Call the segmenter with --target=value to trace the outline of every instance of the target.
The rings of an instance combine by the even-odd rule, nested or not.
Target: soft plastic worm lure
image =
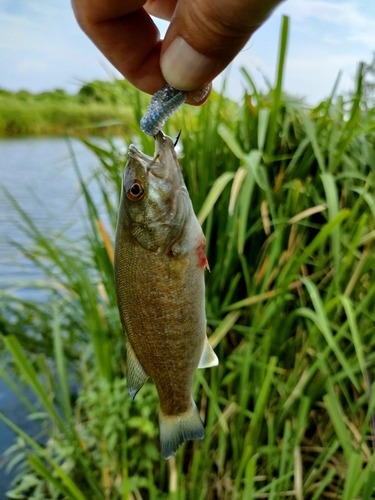
[[[182,106],[186,99],[186,92],[177,90],[167,84],[160,90],[154,94],[147,109],[145,114],[141,120],[140,123],[141,130],[146,134],[150,136],[155,136],[162,128],[170,116],[171,116]]]

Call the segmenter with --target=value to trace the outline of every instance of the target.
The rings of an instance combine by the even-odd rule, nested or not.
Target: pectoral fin
[[[204,348],[201,357],[198,367],[199,368],[207,368],[211,367],[216,366],[220,363],[214,351],[210,345],[208,341],[208,339],[206,339]]]
[[[133,400],[138,392],[144,384],[148,377],[139,362],[129,342],[127,342],[127,360],[126,369],[127,385],[130,396]]]

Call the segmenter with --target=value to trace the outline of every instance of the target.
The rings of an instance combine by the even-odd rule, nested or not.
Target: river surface
[[[90,181],[94,169],[98,164],[98,159],[79,140],[71,140],[69,149],[67,140],[63,138],[20,138],[15,139],[0,139],[0,290],[12,288],[15,292],[24,297],[34,292],[16,285],[22,281],[34,280],[41,277],[39,270],[29,261],[16,252],[12,240],[25,247],[28,243],[28,239],[19,227],[20,217],[2,188],[9,192],[40,229],[47,233],[51,230],[65,230],[68,235],[78,239],[82,236],[86,215],[83,201],[79,194],[79,183],[73,167],[72,150],[76,161],[85,180]],[[37,435],[39,430],[36,424],[27,419],[27,412],[22,404],[4,382],[0,378],[0,411],[10,418],[27,432]],[[0,421],[0,500],[6,499],[5,492],[13,475],[5,472],[3,452],[14,443],[15,435]],[[91,191],[95,199],[99,199],[98,189],[91,183]]]

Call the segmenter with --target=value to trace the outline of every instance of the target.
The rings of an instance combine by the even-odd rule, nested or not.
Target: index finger
[[[165,80],[160,69],[160,61],[161,43],[159,31],[150,17],[143,8],[145,0],[135,0],[131,1],[115,0],[72,0],[73,8],[78,22],[83,30],[113,65],[134,85],[142,91],[152,94],[164,86]]]

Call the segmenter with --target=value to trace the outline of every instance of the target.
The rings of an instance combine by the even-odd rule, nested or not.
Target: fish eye
[[[142,198],[144,193],[144,189],[142,184],[139,180],[135,180],[127,191],[126,193],[128,198],[133,201],[134,201],[138,200]]]

